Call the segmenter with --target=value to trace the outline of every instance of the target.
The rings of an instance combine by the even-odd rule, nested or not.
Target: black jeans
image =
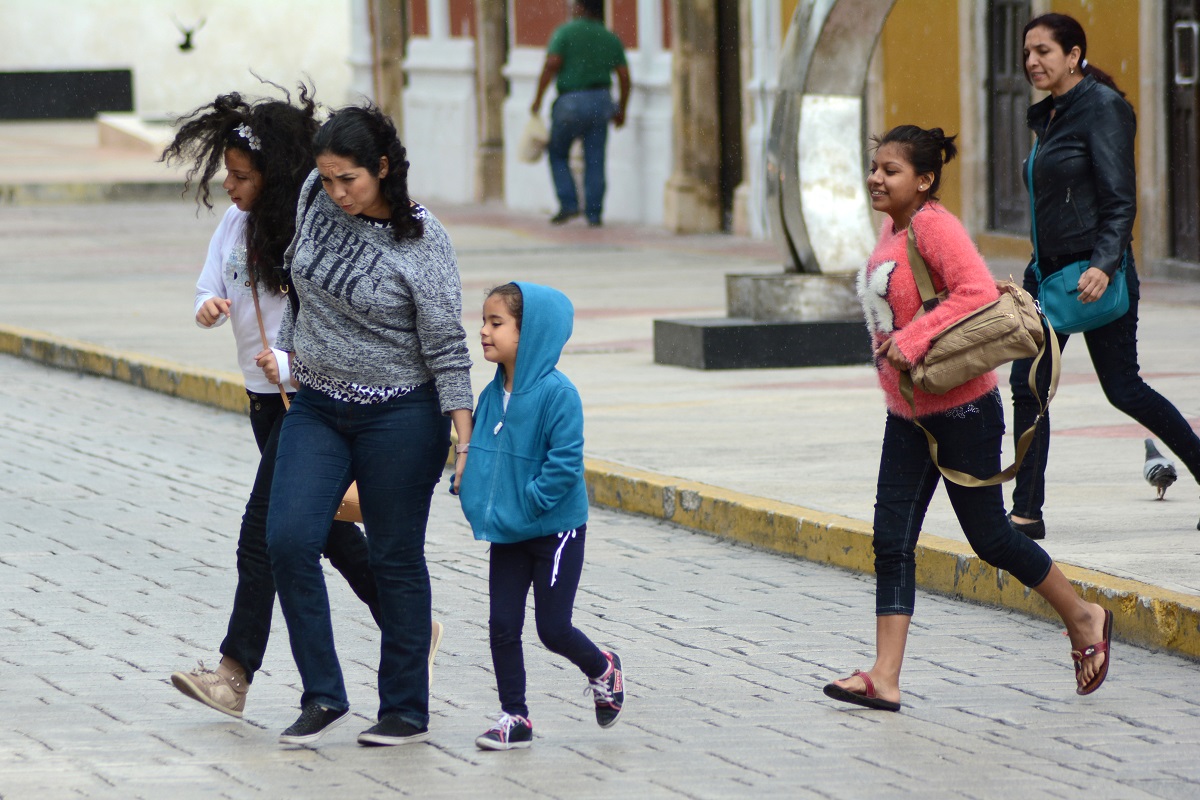
[[[942,475],[932,461],[925,436],[914,423],[889,412],[886,420],[878,482],[873,541],[877,582],[877,615],[912,615],[915,603],[915,549],[925,514]],[[1012,528],[1007,519],[1000,486],[968,488],[946,480],[947,494],[970,546],[980,558],[997,569],[1005,570],[1027,587],[1036,587],[1046,578],[1053,562],[1041,547]],[[1002,402],[997,389],[976,400],[943,413],[920,418],[921,423],[937,438],[941,465],[986,479],[1000,470],[1004,424]]]
[[[267,545],[266,526],[277,444],[285,412],[281,396],[277,394],[263,395],[247,391],[250,401],[250,422],[261,456],[254,484],[242,519],[237,550],[238,581],[226,636],[220,647],[220,653],[239,662],[245,669],[248,683],[261,666],[269,637],[276,592]],[[376,584],[368,562],[368,548],[366,538],[356,524],[334,521],[324,553],[333,565],[343,575],[356,595],[366,603],[377,623],[379,619],[379,605]]]
[[[521,641],[528,590],[533,586],[537,632],[541,641],[550,650],[569,659],[590,679],[599,678],[607,669],[609,663],[597,646],[572,624],[573,603],[583,568],[586,528],[584,524],[578,530],[530,539],[514,544],[491,544],[489,576],[490,610],[489,626],[491,651],[502,712],[513,715],[530,716],[526,702],[526,678]]]
[[[1137,356],[1137,327],[1140,290],[1134,262],[1131,255],[1127,261],[1126,276],[1130,299],[1129,312],[1113,322],[1083,334],[1096,373],[1106,397],[1112,405],[1148,429],[1182,460],[1194,477],[1200,483],[1200,440],[1174,405],[1148,386],[1141,377]],[[1041,519],[1045,495],[1045,475],[1050,439],[1050,422],[1048,414],[1041,424],[1017,475],[1013,495],[1013,514],[1032,519]],[[1037,415],[1038,403],[1028,386],[1028,378],[1033,359],[1023,359],[1013,363],[1010,375],[1014,407],[1014,434],[1018,435],[1032,424]],[[1040,395],[1044,398],[1050,375],[1049,360],[1045,358],[1037,376]],[[1037,280],[1030,266],[1024,274],[1024,288],[1036,298],[1039,293]],[[1058,334],[1059,346],[1065,348],[1069,336]]]

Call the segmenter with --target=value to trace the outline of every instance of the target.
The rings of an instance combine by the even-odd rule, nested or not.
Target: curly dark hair
[[[284,93],[284,100],[263,98],[251,100],[236,92],[222,95],[176,120],[178,131],[159,159],[169,164],[190,163],[184,189],[185,196],[198,176],[195,200],[211,210],[210,182],[222,165],[226,149],[236,149],[247,155],[262,177],[260,192],[248,213],[246,228],[247,265],[252,279],[274,294],[281,291],[280,279],[274,268],[282,262],[284,253],[294,235],[297,201],[302,185],[314,166],[312,140],[319,126],[316,117],[317,107],[311,88],[299,83],[297,103],[293,104],[291,93],[276,84],[262,81]],[[254,143],[244,132],[247,126]]]
[[[367,169],[373,176],[379,176],[385,156],[388,164],[387,174],[380,181],[380,190],[389,206],[394,238],[398,241],[421,238],[424,232],[423,222],[415,216],[414,209],[408,193],[407,179],[409,162],[393,121],[372,103],[364,106],[348,106],[335,111],[317,132],[313,142],[314,155],[318,157],[326,153],[353,160],[356,166]]]

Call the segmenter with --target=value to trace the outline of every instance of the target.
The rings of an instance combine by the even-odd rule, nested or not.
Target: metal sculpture
[[[855,272],[867,259],[874,239],[863,175],[864,92],[870,60],[894,0],[800,0],[781,51],[779,86],[768,139],[766,186],[772,234],[783,254],[788,272],[846,274]]]

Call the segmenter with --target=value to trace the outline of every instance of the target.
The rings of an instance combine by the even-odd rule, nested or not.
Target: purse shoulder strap
[[[1040,283],[1041,275],[1038,263],[1038,241],[1036,221],[1036,211],[1034,189],[1034,161],[1039,147],[1040,139],[1036,136],[1026,166],[1027,185],[1030,203],[1031,237],[1034,253],[1033,268]]]
[[[252,295],[261,339],[264,349],[271,349],[265,330],[257,286],[257,280],[252,279],[251,282]],[[281,382],[278,386],[285,409],[289,408],[290,404],[285,387]]]
[[[1013,463],[988,479],[981,479],[967,473],[942,466],[938,460],[938,443],[933,434],[921,424],[916,414],[911,375],[907,372],[900,373],[899,386],[902,395],[913,412],[912,422],[925,434],[933,463],[946,479],[962,486],[973,487],[991,486],[1008,481],[1015,476],[1033,440],[1037,427],[1046,415],[1050,404],[1057,391],[1061,369],[1061,354],[1056,334],[1047,322],[1042,345],[1029,368],[1028,385],[1033,396],[1038,401],[1039,411],[1033,422],[1019,437]],[[1041,362],[1048,351],[1050,353],[1051,365],[1050,379],[1045,401],[1041,399],[1037,389],[1036,379]]]
[[[939,302],[929,269],[918,248],[915,232],[910,221],[907,231],[907,250],[910,269],[916,281],[922,301],[922,306],[913,319],[924,313],[932,310]]]

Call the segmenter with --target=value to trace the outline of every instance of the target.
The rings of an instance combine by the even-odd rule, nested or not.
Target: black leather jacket
[[[1089,76],[1058,98],[1049,97],[1030,107],[1026,120],[1039,139],[1033,170],[1038,254],[1044,265],[1055,256],[1091,257],[1091,265],[1113,276],[1130,244],[1136,209],[1135,159],[1134,142],[1137,122],[1131,106],[1116,92]]]

